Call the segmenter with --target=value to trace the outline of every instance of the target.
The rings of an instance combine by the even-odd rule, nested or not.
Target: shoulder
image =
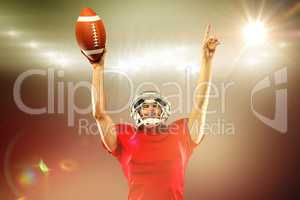
[[[170,127],[177,126],[183,127],[187,126],[188,122],[188,118],[182,117],[184,118],[180,118],[175,120],[169,124]]]
[[[116,132],[118,138],[129,138],[133,136],[136,131],[136,130],[135,126],[129,123],[118,123],[120,124],[115,124],[115,128]]]
[[[135,135],[135,126],[129,123],[118,123],[120,124],[115,124],[114,126],[117,138],[117,144],[118,144],[116,149],[110,153],[118,158],[121,154],[124,148],[126,148],[127,144],[128,144],[128,140]]]
[[[172,124],[169,125],[176,124],[183,124],[188,122],[188,118],[187,117],[184,117],[177,119],[170,123]]]
[[[192,138],[191,137],[188,125],[189,118],[179,118],[170,124],[171,128],[174,131],[179,135],[179,138],[182,142],[186,148],[188,153],[190,154],[194,151],[193,150],[199,143],[194,142]]]
[[[122,131],[120,132],[129,131],[135,128],[134,125],[133,125],[129,123],[117,123],[119,124],[115,124],[115,127],[117,131]]]
[[[175,120],[169,124],[169,130],[173,132],[177,132],[184,133],[182,134],[188,133],[188,118],[180,118]]]

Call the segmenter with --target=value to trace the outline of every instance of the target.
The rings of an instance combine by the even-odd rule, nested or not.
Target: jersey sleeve
[[[177,120],[176,121],[172,123],[174,123],[177,128],[178,126],[180,130],[178,132],[179,138],[181,141],[183,145],[186,150],[187,154],[191,154],[195,148],[196,147],[198,146],[200,142],[198,143],[194,142],[191,137],[188,125],[188,118],[182,118]]]
[[[102,140],[101,141],[102,145],[107,152],[116,157],[119,157],[122,153],[124,151],[126,142],[126,138],[128,138],[128,135],[131,134],[132,130],[132,126],[129,124],[115,124],[114,127],[116,132],[117,138],[117,148],[112,151],[106,146]]]

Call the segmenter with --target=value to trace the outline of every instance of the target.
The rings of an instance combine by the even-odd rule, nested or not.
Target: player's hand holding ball
[[[90,8],[85,8],[81,11],[77,20],[75,29],[76,35],[76,39],[82,53],[88,60],[92,64],[94,68],[98,66],[104,66],[104,63],[106,51],[105,47],[106,41],[106,33],[103,20]]]
[[[102,55],[98,57],[100,58],[96,60],[92,60],[87,56],[86,56],[84,52],[81,50],[81,52],[92,65],[94,69],[95,68],[96,68],[100,66],[100,67],[104,67],[105,59],[107,54],[107,50],[106,47],[103,51]]]

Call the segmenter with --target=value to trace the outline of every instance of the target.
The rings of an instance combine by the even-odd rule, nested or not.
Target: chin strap
[[[142,124],[146,126],[156,126],[160,124],[161,122],[161,120],[156,118],[147,118],[142,120]]]

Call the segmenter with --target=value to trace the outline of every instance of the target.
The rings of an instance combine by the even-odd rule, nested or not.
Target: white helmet
[[[130,108],[131,113],[130,114],[134,121],[136,126],[139,127],[140,125],[151,126],[156,126],[163,123],[167,120],[170,115],[170,103],[157,92],[155,91],[145,91],[141,93],[133,100],[133,101]],[[159,117],[160,118],[149,118],[143,119],[140,115],[139,111],[143,104],[144,103],[153,103],[156,102],[160,107],[162,111]]]

